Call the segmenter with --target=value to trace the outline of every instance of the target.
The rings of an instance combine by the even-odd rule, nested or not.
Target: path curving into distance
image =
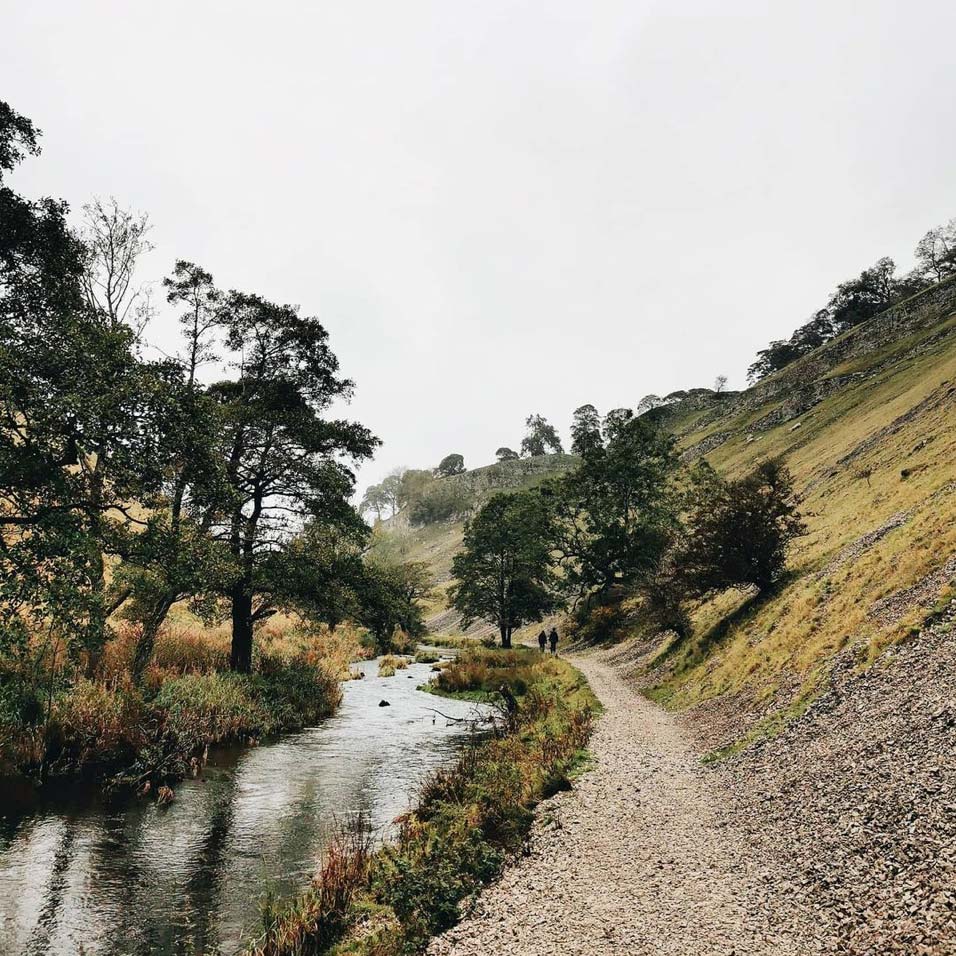
[[[598,763],[569,791],[542,805],[531,838],[529,855],[507,868],[500,882],[486,889],[465,921],[431,943],[429,956],[482,956],[498,952],[516,956],[713,956],[801,956],[819,951],[806,922],[781,889],[780,879],[737,829],[717,772],[704,769],[675,717],[634,692],[608,665],[593,656],[574,659],[605,707],[590,744]]]

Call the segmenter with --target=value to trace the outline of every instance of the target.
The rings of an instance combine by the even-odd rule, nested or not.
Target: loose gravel
[[[531,836],[527,856],[506,870],[501,880],[481,895],[464,921],[431,944],[430,956],[481,956],[500,952],[515,956],[608,956],[612,954],[670,956],[786,956],[819,952],[813,929],[770,854],[761,854],[735,823],[735,809],[719,770],[705,768],[677,719],[635,693],[607,663],[596,655],[576,660],[605,708],[591,742],[597,765],[570,791],[559,795],[543,807]]]

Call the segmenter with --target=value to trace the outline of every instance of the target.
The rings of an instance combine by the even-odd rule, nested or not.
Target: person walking
[[[539,633],[538,640],[539,649],[542,654],[545,652],[547,641],[547,637],[546,632],[543,630]]]
[[[551,630],[549,638],[551,654],[556,656],[558,642],[559,638],[557,630],[553,627]]]

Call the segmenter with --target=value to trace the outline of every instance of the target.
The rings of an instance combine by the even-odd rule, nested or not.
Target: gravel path
[[[429,946],[431,956],[482,956],[498,952],[516,956],[556,956],[566,954],[653,956],[792,956],[816,952],[800,916],[787,901],[786,887],[735,827],[717,772],[704,770],[675,718],[633,692],[609,666],[593,656],[575,660],[606,707],[590,745],[598,763],[575,787],[544,806],[532,834],[529,855],[507,869],[501,880],[481,895],[472,914]]]

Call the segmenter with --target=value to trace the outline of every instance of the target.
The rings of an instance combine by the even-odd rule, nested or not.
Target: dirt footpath
[[[763,861],[735,825],[718,773],[703,770],[675,718],[633,692],[610,667],[595,656],[576,660],[605,708],[590,745],[598,764],[569,792],[559,795],[543,807],[532,834],[529,855],[507,869],[501,881],[482,894],[472,915],[430,945],[431,956],[485,956],[496,953],[523,956],[578,954],[637,956],[729,956],[794,956],[821,951],[806,920],[790,900],[786,882]]]

